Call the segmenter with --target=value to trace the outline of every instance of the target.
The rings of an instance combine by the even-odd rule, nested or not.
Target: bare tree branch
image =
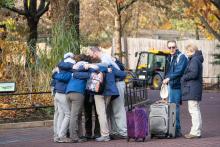
[[[22,10],[15,7],[2,6],[4,7],[2,8],[5,8],[14,12],[18,13],[20,15],[24,15],[25,16],[26,15],[25,11]]]
[[[218,9],[219,11],[220,9],[220,0],[211,0],[211,3],[215,5]]]
[[[114,18],[115,15],[114,12],[113,12],[108,8],[104,6],[101,6]]]
[[[220,16],[218,14],[214,13],[214,14],[219,21],[220,21]]]
[[[113,13],[116,13],[116,9],[115,11],[114,6],[110,1],[111,0],[107,0],[106,2],[99,1],[100,6],[103,7],[114,19],[115,14]],[[110,4],[110,8],[109,6]]]
[[[115,4],[112,0],[107,0],[108,4],[111,5],[112,8],[114,8],[118,6],[116,5]]]
[[[121,9],[118,10],[122,11],[127,9],[134,3],[138,1],[139,0],[131,0],[130,2],[119,8]]]
[[[36,14],[37,9],[36,11],[37,4],[37,0],[29,0],[29,6],[28,4],[30,15],[34,17]]]
[[[29,12],[27,0],[25,0],[23,1],[24,5],[24,10],[26,14],[26,16],[30,16],[30,12]]]
[[[39,18],[46,12],[49,10],[50,0],[43,9],[37,13],[36,17]]]
[[[41,11],[45,6],[45,0],[40,0],[40,2],[39,6],[37,10],[37,12]]]
[[[122,24],[122,29],[124,29],[127,23],[131,20],[132,16],[133,15],[126,15],[126,16],[123,23]]]
[[[213,34],[214,35],[216,39],[220,41],[220,34],[212,28],[204,16],[203,16],[198,13],[196,14],[197,16],[205,27],[209,33]],[[187,0],[183,0],[184,3],[186,7],[191,7],[191,5],[189,1]]]
[[[220,41],[220,34],[211,27],[205,18],[205,17],[202,16],[198,14],[198,16],[200,20],[204,25],[208,31],[209,33],[213,34],[216,38],[216,39]]]

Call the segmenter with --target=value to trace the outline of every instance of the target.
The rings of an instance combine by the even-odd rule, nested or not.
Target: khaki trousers
[[[96,109],[97,112],[100,125],[100,132],[101,136],[109,136],[109,128],[108,123],[106,110],[111,98],[112,97],[106,96],[108,97],[101,95],[95,95],[94,97],[95,101]]]

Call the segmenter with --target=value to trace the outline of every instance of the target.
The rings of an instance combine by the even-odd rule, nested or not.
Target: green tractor
[[[126,81],[128,81],[133,78],[138,79],[146,80],[148,85],[152,88],[155,89],[160,89],[161,85],[162,85],[162,81],[164,77],[166,69],[166,57],[170,55],[170,51],[168,50],[164,50],[150,49],[150,50],[142,52],[137,52],[135,53],[135,57],[139,56],[135,71],[128,71]]]

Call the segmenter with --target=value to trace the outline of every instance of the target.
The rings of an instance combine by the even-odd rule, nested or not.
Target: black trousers
[[[92,131],[93,125],[93,123],[95,123],[94,132],[94,136],[100,136],[100,127],[98,117],[96,110],[94,99],[94,96],[87,93],[85,95],[84,107],[85,121],[85,131],[87,136],[92,136],[93,134],[93,129]],[[92,116],[92,114],[93,116],[92,111],[94,107],[95,116],[95,120],[93,122]]]

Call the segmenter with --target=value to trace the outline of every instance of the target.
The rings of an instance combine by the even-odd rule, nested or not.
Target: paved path
[[[104,143],[98,143],[94,141],[90,141],[85,143],[77,144],[65,143],[59,144],[61,143],[53,143],[52,138],[52,128],[38,128],[18,129],[0,130],[0,147],[52,147],[50,146],[57,147],[89,147],[147,147],[220,147],[220,93],[204,93],[203,98],[201,105],[202,114],[203,122],[203,133],[201,139],[188,140],[183,138],[171,139],[151,139],[147,138],[147,141],[143,142],[129,142],[129,143],[125,140],[116,140]],[[187,133],[190,129],[191,122],[190,121],[190,116],[189,116],[186,103],[184,103],[181,110],[182,129],[183,133]],[[149,91],[149,99],[154,100],[159,97],[158,91]]]

